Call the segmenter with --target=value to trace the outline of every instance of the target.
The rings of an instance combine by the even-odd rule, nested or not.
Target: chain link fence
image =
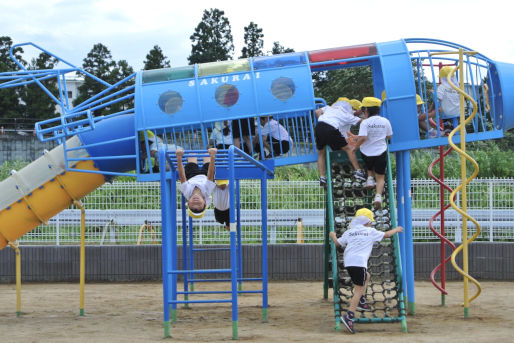
[[[86,209],[86,244],[159,244],[161,240],[160,183],[115,182],[111,184],[106,184],[84,198],[83,203]],[[273,243],[323,243],[323,237],[325,192],[316,181],[280,181],[268,180],[268,242]],[[478,179],[471,182],[467,187],[468,213],[477,219],[482,228],[479,240],[494,241],[514,241],[514,179]],[[412,180],[413,237],[415,241],[436,241],[440,240],[429,230],[429,220],[439,209],[439,185],[432,180]],[[47,225],[42,225],[20,238],[20,244],[78,244],[80,239],[80,211],[71,207],[50,220]],[[260,181],[245,180],[240,183],[241,226],[243,243],[259,243],[261,239]],[[229,235],[220,224],[215,222],[212,209],[203,218],[194,222],[193,234],[195,242],[203,244],[223,244],[229,242]],[[445,212],[445,233],[451,240],[459,242],[461,238],[462,218],[455,210],[451,209]],[[179,225],[178,242],[182,241],[182,212],[179,207],[177,215]],[[477,229],[472,222],[468,221],[468,237]],[[447,180],[446,182],[452,189],[458,186],[460,180]],[[436,230],[440,231],[440,219],[436,218],[433,224]],[[460,192],[454,201],[460,208]],[[180,208],[180,198],[178,194],[177,199]]]

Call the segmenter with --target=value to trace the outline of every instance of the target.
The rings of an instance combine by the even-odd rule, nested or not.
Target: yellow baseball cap
[[[226,185],[229,183],[229,180],[216,180],[216,184],[219,186]]]
[[[155,136],[153,132],[149,130],[146,130],[147,134],[147,136],[150,140],[150,138],[154,138]],[[144,140],[144,133],[145,132],[141,131],[139,133],[139,138],[140,140]]]
[[[191,209],[187,208],[187,212],[189,216],[196,219],[201,218],[205,215],[206,209],[206,208],[201,212],[197,213],[192,211]]]
[[[355,214],[355,217],[362,216],[364,216],[370,219],[371,223],[372,222],[374,221],[374,217],[373,213],[370,209],[364,208],[360,208],[362,209],[357,210]]]
[[[362,101],[362,107],[380,107],[382,102],[380,99],[373,97],[364,97]]]
[[[359,100],[355,99],[352,99],[349,101],[351,105],[354,110],[359,110],[362,106],[361,102]]]
[[[416,94],[416,101],[417,105],[421,105],[425,103],[423,101],[420,96],[421,95]]]
[[[440,69],[439,73],[439,77],[441,78],[445,78],[452,72],[455,67],[448,66],[444,66],[444,67]]]
[[[336,102],[343,101],[350,102],[350,100],[346,97],[339,97],[336,101]]]

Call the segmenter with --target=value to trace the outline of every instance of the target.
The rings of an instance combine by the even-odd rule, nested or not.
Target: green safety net
[[[374,213],[375,221],[372,227],[383,232],[389,230],[396,225],[394,198],[389,190],[391,179],[389,169],[386,174],[386,180],[381,209],[375,209],[372,204],[375,194],[375,188],[364,188],[365,181],[361,181],[354,178],[352,168],[345,153],[341,151],[327,153],[328,178],[327,197],[327,231],[334,230],[338,238],[348,229],[349,225],[357,210],[364,207],[371,209]],[[366,300],[371,307],[371,311],[356,311],[354,321],[358,323],[375,322],[402,322],[402,329],[406,332],[405,312],[404,301],[402,292],[400,252],[397,234],[374,244],[368,264],[368,271],[371,275],[371,279],[366,291]],[[330,272],[325,274],[328,279],[327,284],[334,289],[334,293],[336,329],[340,328],[340,321],[339,316],[347,311],[352,295],[353,284],[344,266],[343,254],[344,247],[335,250],[335,245],[331,244],[332,248],[328,247],[330,241],[326,239],[327,259],[325,266]],[[332,255],[336,250],[336,256]]]

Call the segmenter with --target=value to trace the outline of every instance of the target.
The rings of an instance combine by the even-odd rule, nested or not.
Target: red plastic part
[[[330,61],[353,58],[371,56],[377,55],[376,45],[373,43],[370,44],[356,45],[352,46],[318,50],[308,52],[310,62],[313,63],[326,61]],[[355,63],[355,61],[351,62],[346,62],[342,62],[334,63],[333,65],[340,65],[351,63]],[[332,64],[330,63],[326,65],[332,65]],[[322,66],[316,66],[317,68]]]
[[[448,294],[445,288],[446,286],[446,272],[445,265],[451,260],[451,255],[445,258],[445,244],[447,244],[451,247],[452,251],[456,249],[456,246],[449,240],[445,237],[444,222],[444,212],[451,206],[449,203],[445,205],[444,196],[445,190],[451,193],[453,191],[449,186],[444,183],[444,158],[454,149],[451,147],[445,152],[441,145],[439,149],[440,156],[429,166],[428,171],[430,177],[440,185],[440,209],[429,221],[429,228],[435,235],[439,237],[441,241],[440,252],[440,262],[433,270],[430,275],[430,279],[433,285],[444,295]],[[439,162],[440,166],[440,178],[435,177],[432,171],[433,167]],[[440,234],[433,226],[433,221],[440,215]],[[441,285],[436,282],[435,276],[438,271],[440,271]]]

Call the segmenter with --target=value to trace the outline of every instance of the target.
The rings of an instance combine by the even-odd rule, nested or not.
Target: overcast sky
[[[296,1],[234,1],[206,0],[178,1],[76,0],[0,0],[0,36],[10,36],[14,43],[32,42],[79,67],[95,43],[101,43],[109,48],[115,60],[126,59],[135,70],[142,70],[146,55],[154,45],[159,45],[174,67],[187,65],[191,47],[190,35],[201,20],[204,9],[217,8],[224,11],[231,25],[235,48],[234,58],[240,57],[243,42],[244,27],[252,21],[264,30],[264,50],[269,52],[274,41],[298,51],[304,51],[416,37],[441,39],[457,43],[478,51],[493,60],[514,63],[514,33],[512,12],[506,0],[389,0],[343,0],[302,2]],[[29,60],[35,54],[28,51],[25,59]]]

